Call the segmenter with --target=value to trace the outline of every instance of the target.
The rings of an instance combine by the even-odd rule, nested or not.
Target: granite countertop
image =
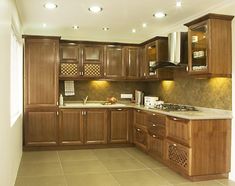
[[[197,120],[216,119],[232,119],[232,111],[227,110],[215,109],[201,107],[197,107],[195,108],[199,111],[169,111],[171,112],[154,109],[149,108],[131,103],[118,103],[110,105],[103,104],[105,103],[103,102],[89,102],[84,105],[82,102],[66,102],[63,106],[59,106],[59,108],[63,109],[70,108],[133,108],[157,113],[162,114],[169,116],[182,118],[192,120]]]

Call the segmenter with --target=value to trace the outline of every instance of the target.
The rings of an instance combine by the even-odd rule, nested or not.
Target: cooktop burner
[[[198,111],[195,107],[191,106],[181,105],[177,104],[165,103],[166,104],[161,104],[156,106],[155,109],[157,109],[167,111]]]

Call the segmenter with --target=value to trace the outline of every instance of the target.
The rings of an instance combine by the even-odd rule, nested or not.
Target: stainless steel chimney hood
[[[159,62],[156,66],[156,69],[169,67],[183,67],[187,66],[188,62],[188,36],[187,32],[173,32],[168,35],[168,61],[163,61]]]

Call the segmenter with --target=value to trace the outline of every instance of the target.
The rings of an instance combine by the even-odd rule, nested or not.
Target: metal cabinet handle
[[[152,135],[153,138],[156,138],[156,135]]]
[[[106,72],[104,72],[104,76],[106,76]]]
[[[157,114],[154,113],[151,115],[155,116]]]
[[[156,127],[156,124],[152,124],[153,127]]]
[[[137,110],[137,112],[140,112],[140,110]]]
[[[176,147],[178,145],[174,144],[172,145]]]
[[[57,110],[56,115],[59,116],[59,112]]]
[[[124,109],[117,109],[117,111],[122,111]]]
[[[140,131],[142,130],[138,128],[135,130]]]

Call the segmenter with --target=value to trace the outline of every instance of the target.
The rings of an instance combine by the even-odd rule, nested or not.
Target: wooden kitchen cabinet
[[[181,118],[171,117],[167,117],[166,126],[166,157],[165,157],[167,165],[172,168],[176,171],[187,177],[192,180],[203,180],[221,178],[226,178],[230,170],[230,154],[231,148],[230,144],[231,136],[231,120],[227,120],[223,119],[219,120],[186,120]]]
[[[139,61],[139,47],[125,47],[125,55],[126,71],[126,78],[129,79],[138,79],[139,77],[140,66]]]
[[[84,134],[83,129],[83,111],[80,109],[61,109],[60,112],[59,131],[59,144],[62,145],[79,145],[83,144],[83,138]]]
[[[133,139],[135,145],[138,147],[140,147],[143,151],[147,152],[148,146],[148,135],[146,127],[142,127],[144,126],[134,124],[133,137],[134,141]]]
[[[121,79],[125,79],[126,75],[126,69],[124,57],[124,50],[122,46],[106,46],[106,59],[104,67],[104,76],[107,78]]]
[[[127,109],[118,108],[116,109],[112,109],[110,112],[110,136],[109,143],[128,143],[129,141],[129,134],[130,130],[129,123],[129,110]]]
[[[103,71],[104,65],[103,67],[104,57],[104,46],[100,45],[96,45],[92,44],[93,45],[83,45],[82,48],[82,76],[85,78],[99,78],[103,77]]]
[[[84,125],[84,143],[87,144],[107,144],[107,110],[105,109],[87,109],[83,111]]]
[[[25,110],[24,117],[24,142],[25,146],[56,146],[58,143],[58,137],[57,132],[58,134],[57,113],[57,109],[42,109],[36,108],[38,109],[29,109]]]
[[[26,36],[25,39],[24,62],[24,128],[24,146],[54,146],[58,144],[58,139],[57,135],[58,131],[57,107],[58,103],[58,73],[59,51],[59,37],[48,37]]]
[[[231,77],[232,67],[232,38],[231,23],[233,16],[222,15],[216,14],[208,14],[204,16],[197,19],[184,25],[188,26],[188,56],[189,60],[188,64],[189,68],[189,74],[194,75],[220,76]]]
[[[80,50],[80,46],[78,44],[74,43],[60,43],[60,70],[59,74],[60,78],[77,78],[82,75],[81,72],[82,71],[81,66]]]

